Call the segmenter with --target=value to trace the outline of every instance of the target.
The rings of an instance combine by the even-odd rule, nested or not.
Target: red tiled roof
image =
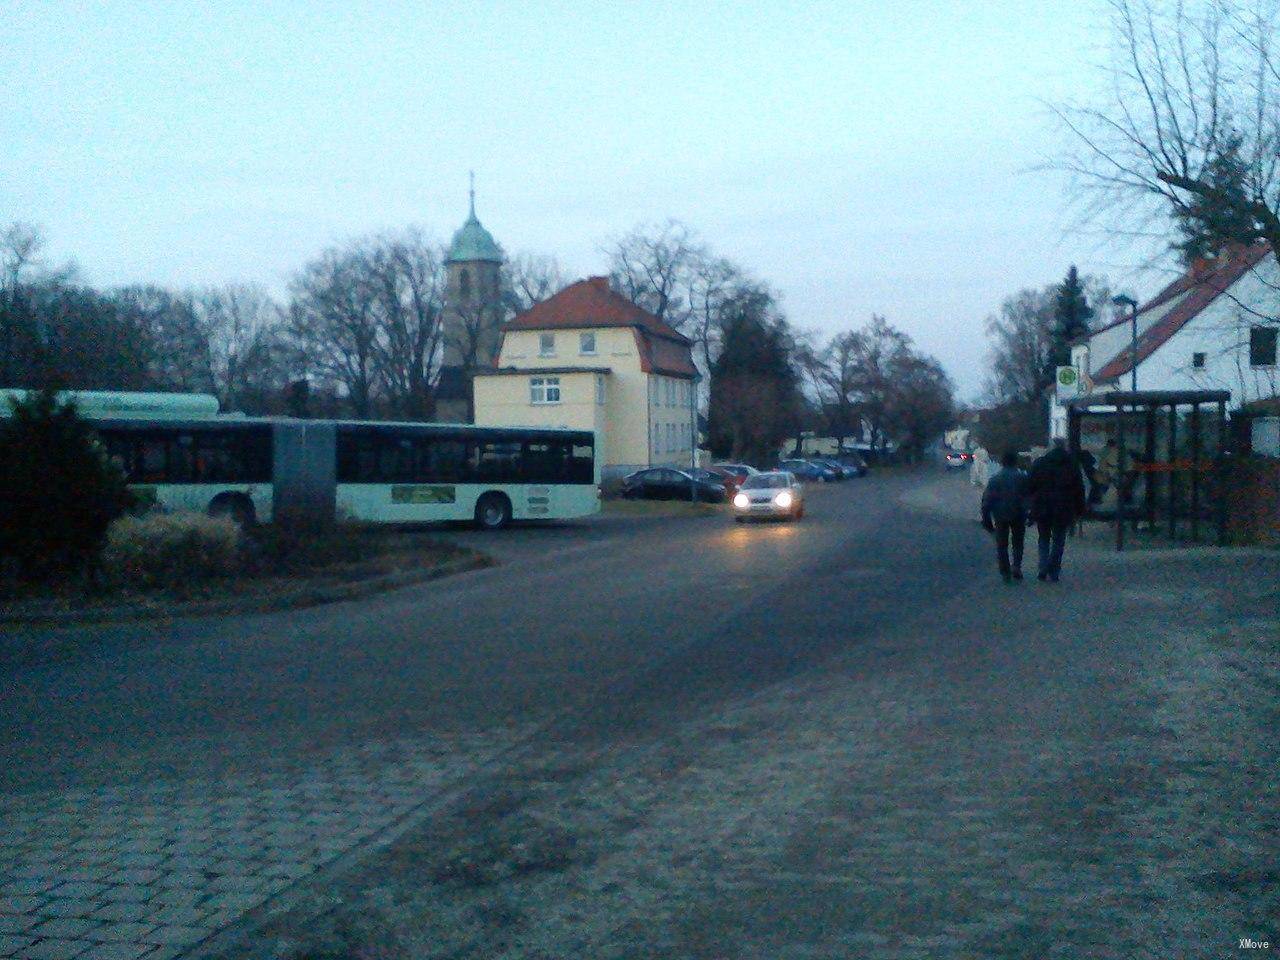
[[[601,276],[577,281],[504,324],[503,331],[543,330],[610,327],[629,327],[637,330],[637,343],[643,371],[692,378],[696,373],[691,356],[692,342],[665,322],[611,289],[608,278]]]
[[[1137,352],[1139,365],[1190,321],[1270,254],[1270,246],[1264,241],[1247,246],[1235,247],[1210,269],[1192,269],[1169,285],[1138,310],[1138,315],[1160,308],[1181,295],[1183,300],[1170,309],[1167,314],[1139,335]],[[1106,381],[1122,376],[1134,367],[1128,347],[1107,363],[1094,375],[1094,381]],[[1092,336],[1131,320],[1126,316],[1093,332]]]

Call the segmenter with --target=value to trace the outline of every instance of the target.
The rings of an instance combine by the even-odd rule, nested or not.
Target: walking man
[[[1052,582],[1059,581],[1067,531],[1076,518],[1085,513],[1085,492],[1080,468],[1076,460],[1068,451],[1064,439],[1057,438],[1048,452],[1034,463],[1029,475],[1027,487],[1031,503],[1031,517],[1037,523],[1039,558],[1038,580]]]
[[[986,483],[981,506],[983,527],[995,535],[998,569],[1005,583],[1023,580],[1021,568],[1024,550],[1027,474],[1017,467],[1017,452],[1008,450],[1001,457],[1001,469]],[[1009,553],[1012,546],[1012,559]]]

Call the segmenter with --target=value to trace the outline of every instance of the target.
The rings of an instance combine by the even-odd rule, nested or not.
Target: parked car
[[[669,468],[653,468],[635,472],[624,478],[621,494],[624,498],[658,500],[690,500],[692,485],[696,500],[706,502],[723,502],[726,498],[726,488],[722,483],[704,479],[692,478],[687,472]]]
[[[727,496],[732,497],[740,485],[738,478],[732,473],[714,466],[710,468],[701,468],[684,472],[692,473],[696,478],[714,483],[720,483],[725,487]]]
[[[867,462],[863,457],[856,453],[845,453],[836,458],[837,462],[854,469],[857,477],[865,477],[869,471],[869,467]]]
[[[853,468],[845,465],[836,460],[829,458],[816,458],[812,462],[829,468],[837,473],[837,479],[842,480],[854,478],[858,476],[857,471]]]
[[[713,465],[711,469],[722,471],[733,477],[736,485],[740,486],[745,479],[760,472],[753,467],[749,465],[741,463],[718,463]]]
[[[740,490],[733,499],[734,514],[736,522],[744,522],[748,519],[761,517],[797,520],[804,516],[803,488],[795,475],[787,470],[753,474],[745,480]]]
[[[834,482],[837,478],[836,472],[830,468],[821,466],[810,461],[798,459],[789,459],[780,461],[778,470],[792,473],[802,481],[821,482]]]
[[[944,463],[947,470],[963,469],[967,469],[971,466],[973,458],[972,454],[968,452],[949,450],[945,456]]]

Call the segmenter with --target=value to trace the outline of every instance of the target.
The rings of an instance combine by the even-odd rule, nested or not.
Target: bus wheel
[[[208,509],[209,516],[217,518],[229,518],[244,530],[253,526],[256,521],[255,509],[251,500],[242,494],[223,494],[214,498]]]
[[[475,522],[483,530],[499,530],[506,526],[511,520],[512,510],[510,502],[506,496],[500,493],[487,493],[478,500],[475,512]]]

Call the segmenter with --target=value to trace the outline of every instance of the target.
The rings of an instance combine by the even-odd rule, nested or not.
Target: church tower
[[[499,328],[502,320],[500,274],[504,256],[502,249],[476,217],[474,178],[472,174],[469,202],[469,216],[453,237],[445,260],[446,284],[442,329],[444,345],[442,369],[436,393],[436,419],[449,422],[466,422],[472,420],[471,377],[474,370],[496,366],[500,343]]]

